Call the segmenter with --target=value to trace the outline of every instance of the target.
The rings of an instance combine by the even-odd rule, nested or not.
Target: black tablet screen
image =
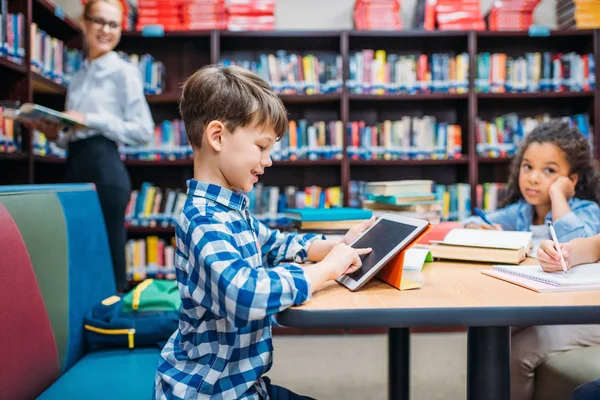
[[[415,230],[415,226],[383,219],[373,226],[366,235],[360,238],[357,242],[352,245],[353,248],[372,248],[372,252],[366,255],[361,256],[362,264],[362,268],[347,276],[356,281],[360,280],[362,276],[370,270],[384,257]]]

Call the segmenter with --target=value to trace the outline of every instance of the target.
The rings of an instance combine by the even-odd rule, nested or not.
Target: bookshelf
[[[341,55],[344,81],[348,79],[350,54],[363,49],[382,49],[389,53],[406,54],[411,52],[469,54],[469,68],[468,93],[433,93],[376,95],[353,93],[344,85],[342,92],[311,95],[291,94],[281,95],[292,119],[314,121],[341,120],[345,127],[348,122],[362,120],[372,123],[408,116],[432,115],[441,120],[461,126],[462,154],[457,159],[393,160],[353,160],[345,152],[342,160],[320,160],[276,161],[260,180],[266,185],[297,185],[342,186],[347,200],[349,180],[376,180],[422,178],[444,183],[471,183],[473,199],[477,182],[505,178],[509,159],[495,159],[478,155],[476,151],[476,119],[489,120],[512,110],[529,117],[545,111],[557,116],[585,112],[589,114],[596,143],[600,143],[600,86],[588,92],[478,93],[475,89],[476,56],[481,52],[502,52],[513,55],[536,51],[592,53],[597,64],[600,59],[600,32],[591,30],[553,32],[547,37],[531,37],[525,32],[426,31],[341,31],[284,31],[262,32],[188,31],[165,32],[162,37],[149,37],[139,32],[124,32],[117,50],[140,54],[148,53],[165,64],[167,75],[163,94],[146,96],[156,122],[178,118],[177,104],[183,80],[200,66],[226,59],[255,57],[260,52],[268,53],[283,49],[289,52]],[[61,109],[67,88],[29,70],[29,46],[25,45],[26,55],[23,66],[0,57],[0,73],[7,74],[9,84],[0,87],[0,99],[5,100],[34,101]],[[29,132],[24,131],[22,152],[10,155],[0,154],[0,166],[16,171],[0,178],[0,184],[60,182],[64,173],[64,160],[34,156]],[[27,24],[33,22],[72,47],[82,48],[82,33],[76,22],[65,16],[47,0],[8,0],[10,12],[24,12]],[[142,182],[149,181],[166,188],[180,188],[192,175],[192,160],[155,161],[125,160],[134,188],[139,188]],[[600,82],[600,71],[596,68],[596,82]],[[596,155],[600,159],[600,146],[595,146]],[[344,150],[348,140],[344,134]]]

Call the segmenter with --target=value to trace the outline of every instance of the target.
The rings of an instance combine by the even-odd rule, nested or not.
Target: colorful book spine
[[[3,117],[3,113],[4,107],[0,106],[0,153],[12,153],[16,152],[21,151],[21,135],[20,128],[19,124],[15,124],[13,120]]]
[[[33,129],[33,151],[34,155],[61,158],[67,158],[67,150],[59,147],[54,141],[49,141],[46,137],[42,132]]]
[[[273,54],[261,54],[254,60],[221,59],[221,64],[226,66],[237,65],[252,71],[269,83],[275,92],[286,95],[300,94],[309,95],[341,92],[343,83],[342,76],[343,67],[341,55],[332,54],[306,54],[288,53],[282,49]]]
[[[167,241],[156,236],[149,236],[143,239],[132,239],[128,240],[125,246],[126,252],[126,271],[128,280],[133,281],[140,281],[147,278],[166,279],[174,280],[176,271],[174,263],[175,261],[175,239],[174,237]]]
[[[374,94],[378,95],[393,94],[461,93],[468,93],[469,53],[451,54],[447,53],[423,54],[388,54],[383,50],[365,49],[350,55],[349,61],[349,77],[346,84],[352,94]]]
[[[49,35],[38,27],[36,23],[32,23],[30,27],[31,43],[30,42],[31,60],[31,70],[59,84],[68,85],[74,74],[81,68],[83,61],[83,54],[80,50],[74,49],[70,49],[61,41]]]
[[[454,159],[462,157],[462,130],[460,126],[437,121],[434,116],[412,117],[407,116],[395,121],[387,121],[374,125],[368,125],[363,121],[350,122],[347,126],[347,152],[350,159],[360,160],[437,159]]]
[[[192,159],[193,155],[192,147],[190,146],[185,129],[185,126],[182,120],[177,119],[172,121],[166,120],[155,126],[154,137],[152,141],[146,145],[142,146],[121,146],[119,150],[123,159],[152,161],[163,160],[173,160]]]
[[[141,185],[140,189],[133,190],[125,213],[125,222],[126,226],[142,227],[172,227],[176,225],[176,221],[184,206],[186,195],[183,191],[178,189],[162,188],[155,186],[152,183],[146,182]]]
[[[495,211],[500,208],[500,203],[503,197],[506,186],[504,183],[485,183],[476,185],[476,207],[486,212],[491,212]]]
[[[307,120],[302,119],[297,121],[293,120],[289,122],[288,132],[273,146],[271,157],[274,161],[290,160],[292,161],[306,159],[310,160],[333,159],[341,160],[343,156],[343,138],[344,130],[342,121],[318,121],[310,124]]]
[[[13,14],[8,12],[8,0],[0,0],[0,57],[4,57],[18,64],[23,64],[25,55],[25,36],[24,32],[25,26],[24,14],[20,13]]]
[[[166,71],[163,63],[155,59],[149,54],[137,55],[139,54],[130,54],[121,51],[118,53],[121,57],[121,58],[129,62],[138,68],[143,82],[145,95],[157,95],[163,93],[166,89],[165,81]]]

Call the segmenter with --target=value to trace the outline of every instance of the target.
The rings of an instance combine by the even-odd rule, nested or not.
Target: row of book
[[[176,272],[174,263],[175,261],[175,239],[174,237],[167,241],[156,236],[149,236],[142,239],[131,239],[127,241],[125,246],[126,262],[126,276],[129,281],[140,281],[147,278],[166,279],[170,279],[174,280]]]
[[[434,116],[412,117],[406,116],[399,120],[392,121],[388,120],[378,124],[370,126],[363,121],[347,123],[348,145],[347,149],[348,155],[353,160],[363,159],[368,160],[424,159],[437,159],[458,158],[462,157],[462,130],[460,126],[437,121]]]
[[[212,30],[210,29],[237,31],[262,30],[273,30],[275,26],[275,0],[216,0],[138,0],[136,30],[142,30],[149,26],[160,25],[165,31],[180,30]]]
[[[4,57],[17,64],[23,64],[25,55],[25,37],[24,33],[25,27],[25,22],[24,15],[20,13],[13,14],[8,12],[8,0],[0,0],[0,57]]]
[[[478,155],[493,158],[512,157],[516,152],[519,146],[528,134],[540,124],[554,119],[548,114],[544,114],[533,117],[524,117],[520,116],[516,113],[512,113],[500,116],[491,121],[485,121],[478,119],[476,123],[476,151]],[[591,146],[594,147],[593,136],[593,131],[588,114],[584,113],[557,118],[561,120],[568,122],[570,126],[576,127],[588,140]]]
[[[155,125],[153,141],[143,146],[120,146],[119,150],[123,159],[145,160],[149,161],[191,159],[194,154],[188,140],[183,120],[176,119],[174,120],[165,120],[160,123]]]
[[[541,0],[507,0],[494,2],[488,15],[488,27],[490,31],[524,31],[529,29],[533,24],[533,13]]]
[[[48,140],[44,133],[33,129],[33,151],[34,155],[39,156],[44,156],[60,158],[67,158],[67,150],[57,146],[56,142]]]
[[[343,137],[344,131],[342,121],[318,121],[310,124],[305,118],[297,121],[289,121],[289,128],[285,135],[279,141],[275,143],[272,150],[271,157],[274,161],[287,160],[295,160],[306,159],[310,160],[329,159],[342,159],[343,155]]]
[[[310,95],[315,94],[340,92],[342,88],[342,74],[343,68],[341,55],[325,54],[321,55],[288,53],[284,50],[280,50],[273,54],[258,54],[258,61],[250,60],[243,60],[223,59],[220,63],[226,66],[233,65],[238,65],[255,73],[270,84],[274,91],[281,94],[305,94]]]
[[[3,117],[3,111],[4,107],[0,106],[0,153],[13,153],[21,150],[21,136],[18,124],[14,124],[14,120]]]
[[[479,53],[477,61],[477,74],[475,82],[476,90],[480,92],[502,93],[507,92],[528,92],[549,91],[553,92],[572,91],[586,91],[593,90],[595,86],[595,63],[593,54],[559,53],[558,54],[534,52],[526,53],[522,56],[510,57],[503,53]]]
[[[556,14],[558,29],[596,29],[600,28],[600,3],[596,0],[557,0],[556,5]]]
[[[380,0],[376,1],[370,0],[356,0],[354,6],[353,17],[355,30],[402,30],[402,22],[400,18],[400,7],[401,5],[399,0]]]
[[[83,60],[83,54],[80,50],[68,48],[63,41],[51,36],[38,27],[37,23],[32,23],[30,27],[30,34],[32,39],[30,43],[31,57],[30,69],[35,72],[59,84],[68,85],[72,77],[81,67]]]
[[[135,66],[139,69],[144,87],[145,94],[152,95],[157,95],[163,93],[166,89],[165,85],[166,71],[163,63],[154,59],[154,57],[149,54],[137,55],[139,54],[130,54],[120,51],[118,53],[122,58]]]
[[[144,182],[139,189],[132,190],[127,208],[125,214],[125,220],[126,226],[155,227],[164,227],[175,226],[177,220],[184,206],[187,196],[185,190],[158,187],[149,182]]]
[[[413,25],[414,29],[435,30],[485,30],[486,26],[481,14],[480,5],[480,0],[416,0],[414,9],[413,20]]]
[[[504,196],[506,188],[506,183],[484,183],[476,185],[476,201],[475,206],[487,213],[495,211],[501,207],[501,202]]]
[[[404,55],[394,54],[387,54],[385,50],[365,49],[351,54],[349,60],[349,78],[346,84],[351,92],[359,94],[428,93],[464,93],[468,92],[469,53],[452,54],[446,53]]]

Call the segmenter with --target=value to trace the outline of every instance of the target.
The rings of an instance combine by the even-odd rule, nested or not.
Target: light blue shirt
[[[90,62],[86,60],[81,68],[73,77],[69,86],[66,102],[66,109],[80,112],[86,115],[87,129],[62,132],[57,141],[60,147],[67,148],[68,142],[89,137],[100,134],[117,143],[128,145],[144,145],[153,139],[154,123],[144,93],[142,80],[138,68],[121,58],[114,50]]]
[[[563,243],[575,238],[586,237],[592,236],[600,232],[600,207],[596,202],[573,198],[568,201],[571,211],[558,220],[553,222],[556,234],[559,242]],[[531,227],[534,213],[533,207],[523,199],[511,205],[486,215],[492,223],[501,225],[503,230],[518,231],[531,231]],[[483,220],[480,217],[474,216],[461,221],[462,226],[472,223],[475,224],[483,224]],[[544,222],[552,221],[552,214],[551,211],[544,217]],[[548,237],[550,237],[549,228],[548,230]]]

